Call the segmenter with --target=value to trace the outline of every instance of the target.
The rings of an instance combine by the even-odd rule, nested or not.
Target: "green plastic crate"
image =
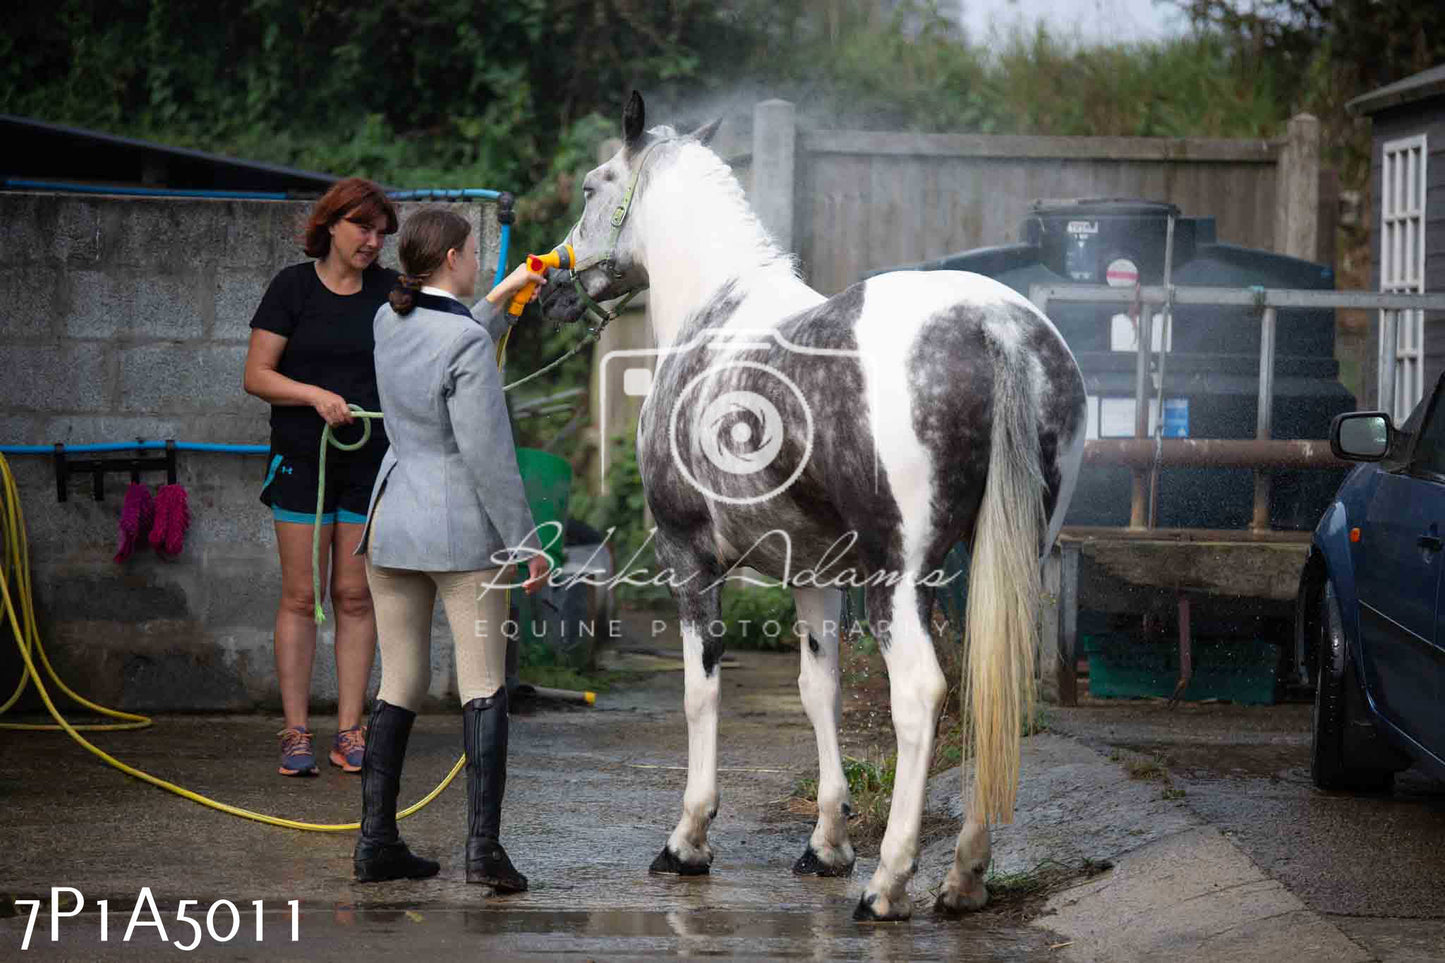
[[[550,522],[559,522],[565,526],[572,474],[570,464],[563,458],[537,449],[518,447],[516,453],[519,471],[534,523],[540,528]],[[511,602],[522,610],[524,627],[534,618],[541,619],[547,615],[537,611],[530,598],[519,588],[512,592]],[[553,569],[559,569],[566,563],[564,540],[559,538],[547,552]],[[514,581],[524,580],[528,574],[526,566],[519,564],[516,569]],[[538,534],[544,541],[552,536],[552,528],[541,528]]]
[[[532,513],[534,522],[539,527],[553,521],[565,525],[572,480],[572,470],[568,461],[556,455],[536,449],[518,447],[516,451],[519,472],[523,482],[525,495]],[[559,568],[565,563],[563,539],[558,538],[548,554],[554,567]],[[552,536],[550,526],[538,533],[545,540]]]
[[[1101,698],[1171,697],[1179,676],[1179,655],[1177,641],[1169,644],[1148,643],[1123,634],[1084,636],[1082,640],[1089,667],[1089,695]],[[1280,649],[1278,644],[1259,640],[1247,643],[1196,640],[1192,646],[1193,673],[1182,697],[1186,701],[1217,699],[1248,705],[1267,705],[1275,702],[1275,678]]]

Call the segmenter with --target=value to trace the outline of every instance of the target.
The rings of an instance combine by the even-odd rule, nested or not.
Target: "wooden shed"
[[[1372,124],[1371,203],[1371,240],[1372,284],[1379,292],[1445,292],[1445,63],[1353,99],[1347,106],[1352,112],[1370,117]],[[1377,346],[1378,363],[1371,385],[1394,383],[1394,399],[1380,398],[1380,406],[1391,411],[1397,422],[1404,419],[1445,369],[1445,312],[1403,311],[1394,320],[1394,345],[1379,335],[1390,330],[1382,311],[1374,322],[1372,342]],[[1393,365],[1394,379],[1389,378],[1387,365]]]

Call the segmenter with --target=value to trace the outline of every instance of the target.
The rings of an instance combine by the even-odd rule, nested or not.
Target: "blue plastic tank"
[[[1020,228],[1021,243],[964,251],[918,265],[914,269],[971,271],[997,279],[1028,297],[1031,285],[1071,283],[1125,286],[1163,284],[1168,217],[1175,216],[1171,281],[1174,285],[1334,290],[1335,278],[1330,266],[1217,241],[1213,217],[1184,217],[1173,204],[1138,200],[1088,199],[1035,203]],[[1256,437],[1260,339],[1258,309],[1176,305],[1169,333],[1156,320],[1154,344],[1166,346],[1164,436],[1239,439]],[[1355,409],[1355,398],[1339,383],[1339,367],[1334,355],[1334,311],[1281,308],[1277,313],[1273,437],[1281,439],[1324,439],[1334,414]],[[1079,360],[1090,401],[1090,437],[1133,437],[1137,325],[1120,305],[1053,304],[1048,313]],[[1247,469],[1173,469],[1160,472],[1157,523],[1160,527],[1240,529],[1249,526],[1253,509],[1253,474]],[[1271,526],[1278,529],[1312,530],[1344,475],[1343,470],[1277,471],[1272,489]],[[1130,503],[1130,470],[1089,466],[1083,473],[1067,519],[1069,525],[1128,525]]]

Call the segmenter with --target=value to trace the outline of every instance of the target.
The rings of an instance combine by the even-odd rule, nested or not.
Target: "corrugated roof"
[[[8,146],[0,155],[0,173],[9,177],[75,181],[83,183],[205,189],[323,192],[341,176],[247,160],[0,113],[0,139]]]
[[[1370,115],[1385,109],[1440,95],[1445,95],[1445,64],[1441,64],[1386,86],[1357,97],[1347,103],[1347,109],[1356,114]]]

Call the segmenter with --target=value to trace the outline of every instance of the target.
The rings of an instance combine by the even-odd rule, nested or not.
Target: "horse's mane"
[[[796,277],[795,258],[780,248],[765,229],[748,203],[741,185],[729,166],[716,153],[692,138],[683,138],[668,146],[670,156],[668,162],[644,174],[654,192],[661,189],[664,209],[686,211],[688,223],[706,226],[709,249],[726,251],[735,258],[740,272],[782,268]],[[671,127],[653,128],[654,135],[675,136]]]

